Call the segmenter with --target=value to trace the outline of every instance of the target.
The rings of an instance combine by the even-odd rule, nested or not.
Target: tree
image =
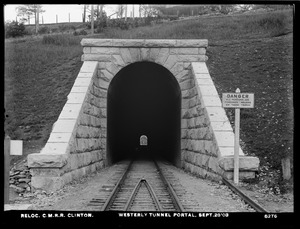
[[[17,16],[21,17],[20,21],[25,22],[28,20],[29,24],[30,22],[30,18],[34,16],[35,19],[36,33],[38,33],[39,19],[39,14],[45,12],[45,10],[43,10],[41,5],[37,4],[28,4],[24,5],[21,6],[17,7],[16,6]]]
[[[83,23],[85,23],[86,19],[86,5],[84,5],[83,19]]]
[[[23,23],[18,23],[17,21],[9,22],[9,21],[5,23],[5,36],[6,38],[13,37],[17,37],[26,35],[26,32],[25,27]]]
[[[122,5],[118,5],[117,9],[118,15],[117,13],[118,17],[120,17],[121,18],[124,12],[125,6],[121,4]]]
[[[157,6],[149,5],[141,5],[141,8],[140,9],[144,16],[145,17],[154,17],[159,15],[160,13],[160,11],[155,7]]]

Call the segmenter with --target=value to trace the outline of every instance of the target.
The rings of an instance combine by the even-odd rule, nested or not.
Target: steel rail
[[[237,187],[231,182],[225,178],[223,176],[222,178],[223,182],[235,193],[240,196],[243,200],[258,212],[260,212],[267,213],[268,211],[262,207],[262,206],[257,203],[244,193]]]
[[[175,192],[173,188],[167,180],[164,175],[162,171],[155,160],[154,161],[154,162],[157,168],[161,178],[163,181],[163,182],[167,188],[172,199],[174,204],[178,211],[182,212],[186,211],[185,210]]]
[[[135,197],[143,182],[145,184],[156,206],[158,211],[162,211],[162,208],[157,197],[154,192],[150,184],[143,178],[137,183],[137,184],[134,189],[124,208],[124,211],[128,211],[131,205],[132,204]]]
[[[122,184],[126,177],[126,176],[128,173],[130,169],[133,162],[134,161],[131,161],[123,174],[117,183],[109,196],[106,201],[102,208],[102,211],[107,211],[110,207],[117,193],[121,187]]]

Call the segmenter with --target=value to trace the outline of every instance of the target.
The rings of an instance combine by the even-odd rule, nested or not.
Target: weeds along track
[[[94,197],[89,203],[88,206],[92,207],[96,210],[101,211],[185,211],[185,210],[176,194],[169,182],[165,177],[157,163],[157,162],[149,160],[139,160],[135,161],[132,161],[121,167],[115,174],[113,180],[115,181],[115,185],[111,185],[103,186],[102,190],[100,190],[99,195]]]

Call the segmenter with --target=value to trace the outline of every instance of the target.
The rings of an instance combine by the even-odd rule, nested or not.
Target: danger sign
[[[224,108],[254,108],[254,94],[252,93],[223,93],[222,96],[222,104]]]

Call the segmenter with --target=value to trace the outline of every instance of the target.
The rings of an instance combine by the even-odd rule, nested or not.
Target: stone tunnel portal
[[[171,72],[162,66],[151,62],[137,62],[127,66],[118,72],[111,82],[108,89],[107,106],[107,155],[108,163],[112,164],[118,161],[131,158],[136,156],[140,157],[165,159],[178,166],[180,165],[181,109],[181,91],[178,82]],[[147,136],[147,145],[140,145],[140,137],[143,135]]]

